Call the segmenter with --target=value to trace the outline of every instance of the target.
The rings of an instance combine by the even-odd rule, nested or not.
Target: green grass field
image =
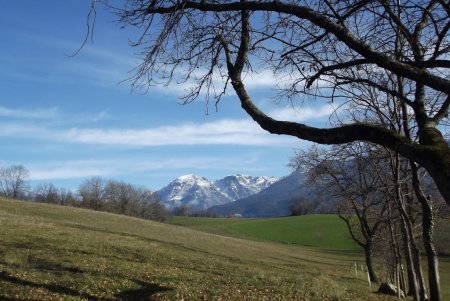
[[[359,250],[359,248],[349,236],[345,223],[336,215],[307,215],[307,216],[255,219],[227,218],[201,218],[179,217],[173,217],[170,222],[172,224],[185,226],[207,232],[238,237],[278,242],[289,244],[318,247],[326,249],[341,250]]]
[[[374,294],[363,277],[357,278],[348,270],[355,259],[354,253],[333,252],[311,247],[250,240],[201,232],[185,227],[163,224],[122,216],[73,208],[6,200],[0,200],[0,300],[214,300],[396,300],[387,297]],[[446,262],[440,266],[448,272],[450,263]],[[442,276],[443,284],[448,283],[448,273]]]

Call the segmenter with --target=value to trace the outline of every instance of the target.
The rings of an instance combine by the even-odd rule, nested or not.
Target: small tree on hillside
[[[86,179],[79,187],[78,191],[82,199],[82,206],[90,209],[97,210],[101,210],[104,206],[105,197],[104,182],[102,178],[98,177],[91,177],[93,178]]]
[[[42,202],[56,204],[61,204],[60,196],[58,190],[53,184],[49,183],[45,183],[45,184],[38,185],[34,190],[34,200],[37,202]]]
[[[2,196],[9,198],[18,199],[24,196],[28,188],[27,181],[29,176],[29,172],[26,168],[21,165],[12,165],[14,166],[0,168],[0,192]]]

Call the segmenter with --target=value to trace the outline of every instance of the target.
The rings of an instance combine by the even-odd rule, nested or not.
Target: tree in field
[[[109,208],[112,212],[116,212],[120,214],[130,214],[133,207],[136,207],[136,203],[138,202],[139,198],[133,186],[130,184],[122,182],[110,180],[106,184],[104,189],[105,195],[105,202]]]
[[[339,216],[346,224],[352,239],[364,250],[366,265],[372,282],[379,283],[379,277],[375,271],[374,258],[375,243],[387,221],[387,204],[381,190],[382,184],[376,171],[381,167],[376,152],[372,147],[363,143],[354,143],[350,145],[338,146],[327,152],[314,148],[308,152],[300,151],[291,158],[291,167],[308,170],[307,177],[308,182],[318,185],[323,191],[338,202],[337,209]]]
[[[163,222],[167,220],[169,216],[168,212],[164,205],[160,201],[160,199],[157,193],[148,190],[144,188],[136,188],[136,192],[138,193],[139,197],[139,202],[136,208],[137,212],[137,216],[142,218],[156,221]]]
[[[445,200],[450,206],[450,149],[439,126],[448,121],[448,110],[450,103],[449,57],[450,47],[450,4],[444,0],[399,1],[381,0],[374,1],[322,0],[280,1],[218,1],[145,0],[111,1],[103,0],[119,17],[123,25],[138,27],[143,34],[132,45],[142,48],[143,61],[136,70],[133,86],[150,85],[162,81],[196,81],[196,86],[186,94],[184,100],[188,102],[202,95],[219,102],[225,88],[231,85],[238,97],[242,108],[264,129],[275,134],[289,135],[322,144],[340,144],[355,141],[365,141],[380,145],[395,151],[425,168],[431,175]],[[318,128],[299,123],[276,120],[268,116],[255,105],[243,82],[245,75],[271,68],[275,76],[283,81],[278,96],[290,99],[305,97],[319,102],[347,101],[358,107],[365,99],[347,100],[348,95],[356,95],[360,87],[370,87],[386,97],[395,97],[395,105],[404,105],[412,114],[411,125],[419,139],[414,141],[378,122],[370,122],[360,116],[355,120],[333,128]],[[391,82],[400,82],[404,93],[400,94]],[[224,85],[217,85],[219,79]]]
[[[102,210],[104,206],[105,196],[105,187],[104,180],[99,177],[94,177],[87,179],[79,186],[78,191],[82,199],[82,206],[90,209],[97,210]]]
[[[5,197],[14,199],[18,199],[23,197],[28,188],[27,184],[27,180],[29,176],[29,172],[26,168],[21,165],[12,165],[14,166],[0,168],[0,194]]]
[[[106,181],[99,177],[92,177],[84,181],[79,187],[78,191],[81,198],[81,202],[82,206],[91,209],[105,211],[158,221],[162,222],[167,220],[168,216],[167,210],[159,201],[159,199],[155,193],[145,188],[137,187],[131,184],[125,182],[112,180]]]
[[[45,184],[38,185],[34,190],[34,195],[33,197],[35,202],[42,202],[54,204],[62,204],[60,197],[58,188],[56,188],[53,184],[49,183],[45,183]]]
[[[31,196],[35,202],[41,202],[55,204],[71,206],[76,206],[79,202],[74,195],[71,190],[63,188],[58,188],[51,183],[46,183],[36,186]]]

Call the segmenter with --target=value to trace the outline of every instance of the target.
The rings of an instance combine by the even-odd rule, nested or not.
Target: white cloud
[[[275,136],[271,135],[262,129],[254,122],[250,120],[232,119],[224,119],[222,120],[205,123],[191,123],[172,126],[165,126],[143,129],[84,129],[74,128],[60,133],[59,139],[72,142],[88,144],[101,144],[114,145],[137,146],[157,146],[180,145],[271,145],[277,141]]]
[[[0,137],[4,137],[27,138],[31,138],[36,137],[41,138],[46,138],[46,128],[30,124],[5,123],[1,124],[0,122]]]
[[[0,136],[9,137],[38,139],[63,143],[71,143],[95,145],[110,145],[130,147],[144,147],[190,145],[236,145],[259,146],[295,145],[299,143],[298,139],[294,137],[273,135],[260,128],[256,122],[249,119],[223,119],[215,121],[202,123],[190,123],[139,129],[128,129],[114,128],[110,129],[96,128],[82,128],[74,127],[67,129],[62,129],[54,127],[33,124],[13,123],[0,124]],[[309,120],[317,121],[333,113],[334,109],[332,105],[325,105],[317,108],[307,107],[296,109],[290,107],[271,110],[268,115],[276,119],[303,122]],[[105,111],[91,117],[93,121],[111,117]]]
[[[259,72],[247,73],[244,78],[243,81],[246,87],[246,88],[250,89],[263,88],[275,88],[277,85],[278,80],[273,71],[265,69]]]
[[[179,81],[183,76],[181,71],[175,72],[173,80],[167,85],[165,81],[161,81],[161,83],[152,85],[148,90],[157,91],[169,95],[173,95],[177,97],[182,97],[196,87],[196,78],[199,78],[208,71],[204,70],[202,72],[198,71],[190,75],[193,77],[186,81]],[[250,91],[257,89],[268,88],[268,89],[277,87],[277,79],[271,70],[264,70],[257,72],[250,72],[245,74],[243,81],[246,87]],[[221,78],[217,69],[212,81],[212,84],[217,93],[221,93],[223,90],[226,78]],[[226,95],[236,95],[229,82],[227,89]],[[205,88],[199,97],[200,99],[207,94]],[[141,90],[146,91],[145,87]]]
[[[272,110],[267,114],[275,119],[285,121],[302,122],[310,120],[316,120],[316,121],[329,116],[335,112],[336,108],[330,104],[317,107],[286,107]]]
[[[278,144],[284,139],[284,146],[295,138],[281,137],[270,134],[262,129],[254,122],[250,120],[230,119],[206,123],[192,123],[169,126],[164,126],[152,128],[136,129],[108,129],[92,128],[84,129],[80,128],[62,129],[58,129],[40,125],[11,123],[12,124],[0,124],[0,137],[12,137],[20,139],[33,139],[51,141],[63,143],[74,143],[96,145],[112,145],[130,147],[141,147],[187,145],[264,145],[268,146]]]

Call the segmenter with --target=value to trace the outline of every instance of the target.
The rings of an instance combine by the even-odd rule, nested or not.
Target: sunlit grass
[[[0,300],[7,300],[319,300],[392,300],[386,297],[372,293],[363,277],[357,279],[347,268],[356,258],[352,255],[344,255],[340,252],[320,251],[316,248],[240,239],[199,232],[191,229],[105,213],[72,208],[22,202],[0,200]]]

